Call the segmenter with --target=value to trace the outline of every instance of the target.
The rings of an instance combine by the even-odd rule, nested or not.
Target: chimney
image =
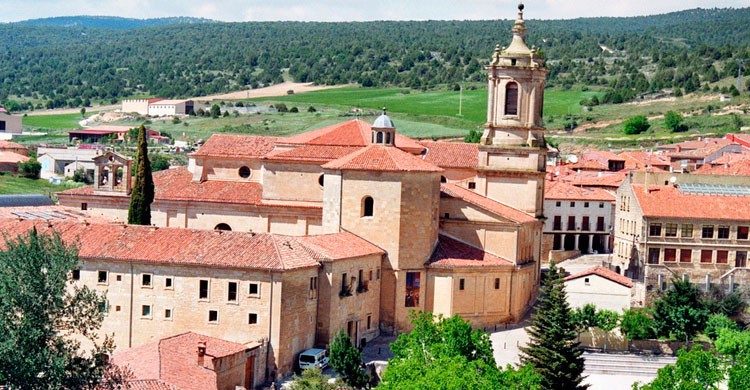
[[[206,353],[206,343],[205,341],[202,341],[198,342],[197,350],[198,360],[198,365],[203,367],[204,363],[204,357]]]

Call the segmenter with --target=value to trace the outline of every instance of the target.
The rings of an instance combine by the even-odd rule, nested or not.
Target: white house
[[[194,104],[192,100],[161,100],[150,104],[149,103],[148,114],[153,117],[160,116],[187,115],[193,110]]]
[[[631,308],[631,291],[634,285],[631,279],[601,266],[597,266],[576,274],[569,276],[564,279],[568,302],[573,309],[582,307],[588,304],[593,304],[599,309],[611,310],[620,313],[624,310]]]
[[[38,150],[38,160],[42,166],[40,174],[41,178],[46,179],[54,177],[61,177],[67,174],[72,175],[73,170],[68,169],[66,173],[66,168],[79,168],[76,162],[93,164],[93,158],[102,153],[98,150],[94,149],[58,148],[50,148],[40,147]],[[84,164],[80,168],[86,169]]]

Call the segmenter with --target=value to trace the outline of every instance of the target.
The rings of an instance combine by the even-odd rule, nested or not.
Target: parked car
[[[301,369],[316,367],[322,369],[327,368],[329,360],[328,353],[325,349],[321,349],[313,348],[302,352],[299,356],[299,365]]]

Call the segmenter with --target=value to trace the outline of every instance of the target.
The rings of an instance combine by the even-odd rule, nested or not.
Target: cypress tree
[[[136,169],[133,188],[131,194],[130,205],[128,215],[128,223],[138,225],[151,225],[151,211],[150,206],[154,198],[154,186],[148,154],[146,131],[145,127],[141,125],[138,132],[138,142],[136,158]]]
[[[564,272],[552,263],[546,278],[542,283],[541,294],[536,308],[537,312],[532,316],[531,325],[527,330],[531,340],[527,346],[521,349],[521,360],[523,364],[532,364],[537,373],[542,377],[542,389],[566,390],[587,389],[588,385],[582,385],[584,365],[583,351],[578,349],[576,325],[573,314],[567,301],[563,282]]]

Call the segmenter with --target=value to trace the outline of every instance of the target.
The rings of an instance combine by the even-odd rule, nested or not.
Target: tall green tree
[[[531,325],[527,330],[531,340],[526,347],[521,348],[521,363],[533,365],[536,371],[541,377],[541,388],[546,389],[564,390],[587,389],[588,385],[582,385],[584,365],[582,350],[578,349],[576,322],[567,300],[563,282],[564,271],[552,264],[542,284],[540,297],[536,307],[536,314],[532,315]]]
[[[656,378],[650,383],[643,386],[635,385],[633,388],[643,390],[673,390],[677,389],[692,390],[707,390],[720,389],[719,384],[725,379],[725,367],[721,359],[714,351],[704,351],[700,345],[696,345],[689,351],[683,349],[678,352],[678,359],[674,365],[670,364],[659,370]]]
[[[364,388],[368,382],[368,376],[362,371],[362,357],[360,352],[352,343],[348,335],[341,329],[335,336],[330,348],[330,364],[342,377],[344,381],[349,385],[356,388]]]
[[[151,211],[150,206],[154,198],[154,186],[148,154],[148,149],[145,125],[141,125],[139,129],[136,159],[136,169],[133,187],[131,192],[130,205],[128,213],[128,223],[138,225],[151,225]]]
[[[92,389],[98,386],[114,387],[121,381],[110,374],[113,368],[102,356],[114,350],[110,336],[99,341],[96,333],[103,320],[102,308],[106,308],[106,297],[86,287],[77,287],[69,283],[69,274],[78,262],[78,252],[75,247],[66,245],[56,233],[42,234],[33,229],[15,238],[5,237],[5,249],[0,252],[0,345],[0,383],[15,389]],[[94,347],[88,351],[83,351],[79,342],[80,337],[87,339]],[[109,378],[110,383],[102,383],[103,378]]]
[[[706,307],[699,290],[689,282],[674,278],[669,290],[661,297],[654,302],[653,307],[654,330],[659,337],[674,337],[681,340],[689,339],[704,329],[710,313]]]

